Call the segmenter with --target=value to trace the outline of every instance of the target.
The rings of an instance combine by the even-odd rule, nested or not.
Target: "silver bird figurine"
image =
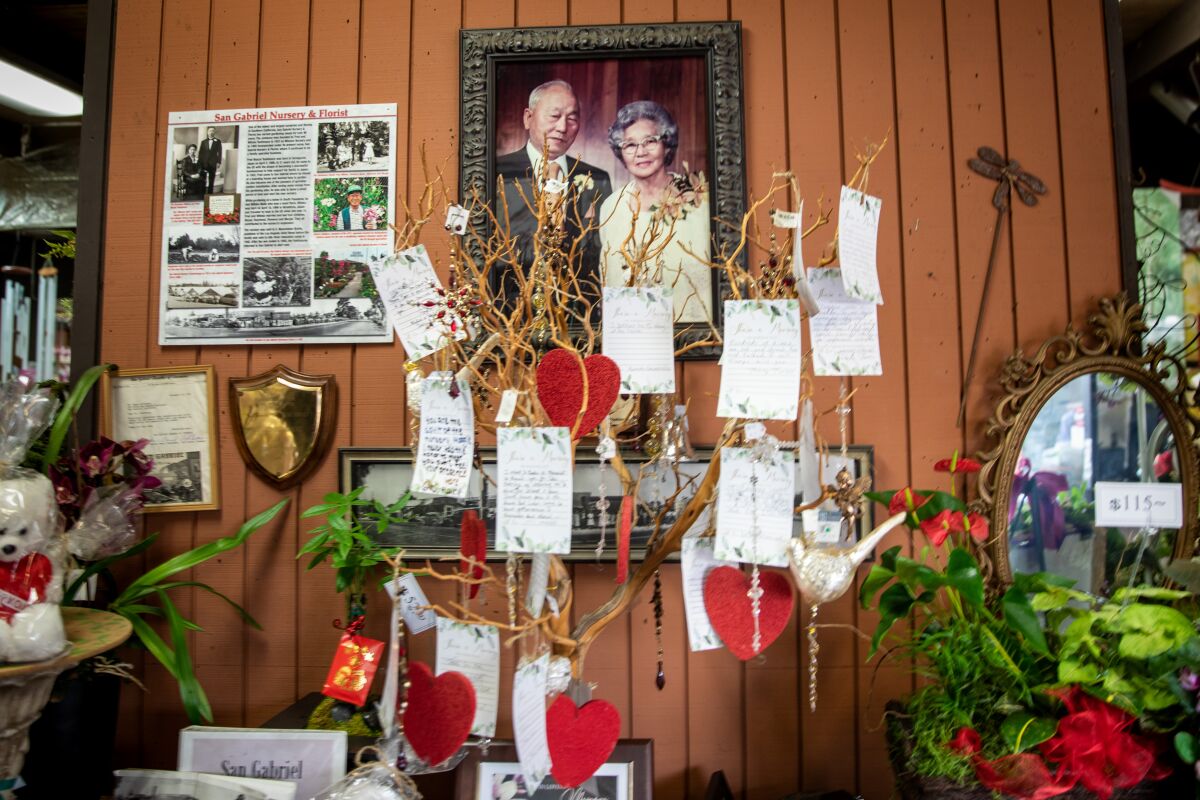
[[[789,550],[790,569],[798,588],[809,603],[815,605],[830,602],[840,597],[849,589],[858,566],[863,563],[883,537],[893,529],[904,522],[905,513],[899,513],[885,521],[861,540],[849,548],[824,545],[816,546],[808,544],[803,536],[792,539]]]

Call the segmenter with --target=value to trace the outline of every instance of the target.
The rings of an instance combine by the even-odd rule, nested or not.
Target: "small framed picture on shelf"
[[[525,784],[515,747],[510,741],[490,744],[486,756],[474,747],[457,769],[455,800],[559,800],[570,792],[569,788],[560,786],[550,774],[535,791],[529,792]],[[582,793],[569,795],[583,800],[653,800],[653,743],[648,739],[619,740],[610,757],[595,773],[595,791],[583,788]]]
[[[211,365],[186,366],[115,370],[102,376],[100,399],[100,428],[103,435],[115,441],[148,439],[145,453],[156,462],[151,474],[162,482],[160,486],[145,493],[145,512],[158,512],[214,510],[220,508],[216,415],[215,374]]]

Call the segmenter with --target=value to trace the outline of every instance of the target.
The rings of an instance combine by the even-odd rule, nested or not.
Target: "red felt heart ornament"
[[[620,714],[614,706],[603,700],[592,700],[578,707],[565,695],[559,695],[547,711],[546,729],[551,759],[551,773],[561,786],[573,788],[588,780],[611,755],[620,734]]]
[[[460,528],[461,537],[460,554],[460,573],[477,581],[483,577],[483,565],[486,559],[486,525],[472,508],[462,514]],[[469,598],[474,599],[479,592],[480,584],[474,582],[469,589]],[[469,559],[474,559],[473,565]]]
[[[474,720],[476,703],[474,687],[466,676],[457,672],[447,672],[435,677],[427,664],[411,661],[408,672],[409,681],[408,702],[404,717],[404,733],[416,754],[429,765],[440,764],[458,752],[469,734]]]
[[[785,628],[793,609],[794,600],[789,579],[777,572],[760,571],[760,586],[763,592],[760,602],[759,624],[761,647],[758,652],[753,649],[754,626],[749,593],[751,577],[733,566],[719,566],[710,571],[704,582],[704,598],[705,608],[714,629],[729,650],[741,660],[747,660],[757,655],[774,641]]]
[[[555,426],[573,428],[583,405],[583,377],[575,353],[559,348],[551,351],[542,358],[537,370],[537,390],[540,403]],[[574,438],[577,439],[592,432],[610,412],[618,396],[620,387],[620,369],[613,359],[596,353],[582,360],[586,371],[588,392],[587,405]]]

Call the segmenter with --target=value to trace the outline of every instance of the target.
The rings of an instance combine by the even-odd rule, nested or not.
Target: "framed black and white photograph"
[[[505,298],[519,285],[512,271],[528,275],[533,265],[532,237],[538,221],[530,208],[535,181],[556,180],[566,183],[565,248],[574,246],[579,256],[574,264],[582,296],[598,310],[601,287],[627,285],[629,258],[640,242],[666,241],[652,279],[673,289],[677,342],[704,341],[720,323],[725,273],[708,267],[710,257],[734,247],[738,225],[720,225],[716,220],[740,222],[745,206],[740,22],[461,31],[462,75],[460,182],[463,198],[483,197],[516,242],[517,257],[496,266],[488,277],[493,292]],[[714,358],[720,354],[717,346],[689,349],[685,357]],[[490,224],[481,210],[471,222],[484,237],[490,234]]]
[[[457,554],[461,543],[460,516],[467,509],[479,511],[488,528],[488,553],[495,556],[496,471],[495,448],[479,448],[483,473],[474,470],[467,500],[444,497],[413,497],[406,507],[410,520],[385,531],[379,541],[388,547],[403,547],[409,558],[436,558]],[[616,561],[616,527],[622,495],[619,480],[610,465],[603,472],[592,448],[581,448],[576,458],[573,486],[571,553],[565,559],[596,560],[602,534],[606,545],[599,560]],[[623,452],[624,461],[635,475],[642,471],[631,539],[631,558],[641,559],[660,512],[678,488],[676,502],[663,514],[663,524],[670,526],[692,497],[711,461],[711,450],[697,449],[693,460],[678,463],[678,476],[662,463],[648,463],[642,453]],[[342,448],[339,452],[339,483],[342,493],[364,487],[362,498],[393,504],[410,488],[414,461],[412,448]],[[815,512],[795,519],[794,535],[800,535],[807,526],[809,535],[821,543],[853,543],[871,528],[873,516],[868,502],[852,536],[841,528],[841,516],[830,500]],[[838,468],[847,463],[854,478],[872,475],[872,447],[852,446],[844,463],[837,452],[831,453],[821,475],[826,483],[832,483]],[[601,479],[609,505],[606,525],[601,529],[599,507]],[[798,461],[795,506],[804,502]],[[698,524],[708,524],[709,515],[702,515]]]
[[[203,201],[206,195],[237,192],[238,160],[238,125],[210,125],[177,127],[172,132],[172,153],[175,173],[173,181],[172,201]]]
[[[472,748],[457,770],[455,800],[557,800],[568,795],[577,800],[653,800],[653,742],[647,739],[619,740],[610,757],[596,772],[593,781],[584,784],[578,794],[561,785],[549,774],[535,791],[530,792],[525,783],[514,745],[510,742],[492,743],[484,756],[478,748]]]
[[[365,121],[343,121],[322,123],[318,124],[316,161],[318,173],[347,172],[378,172],[386,174],[389,168],[388,150],[391,138],[390,123],[382,120]]]
[[[216,418],[215,375],[212,365],[115,370],[104,374],[101,382],[100,405],[100,428],[102,434],[116,441],[148,439],[144,452],[155,461],[151,475],[161,480],[161,486],[146,492],[144,511],[155,512],[212,510],[220,508]]]

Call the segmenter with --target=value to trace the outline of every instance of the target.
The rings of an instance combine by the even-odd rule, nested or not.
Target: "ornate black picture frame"
[[[595,61],[605,59],[701,59],[706,89],[707,171],[710,188],[711,252],[734,251],[746,205],[741,27],[740,21],[660,24],[461,30],[460,195],[466,199],[477,193],[492,204],[496,190],[497,72],[524,63]],[[712,324],[720,330],[723,300],[728,296],[727,276],[714,270],[712,285]],[[706,324],[677,324],[676,333],[677,348],[712,337]],[[697,347],[687,350],[680,358],[712,359],[720,357],[720,347]],[[487,236],[487,217],[480,209],[472,223]]]

